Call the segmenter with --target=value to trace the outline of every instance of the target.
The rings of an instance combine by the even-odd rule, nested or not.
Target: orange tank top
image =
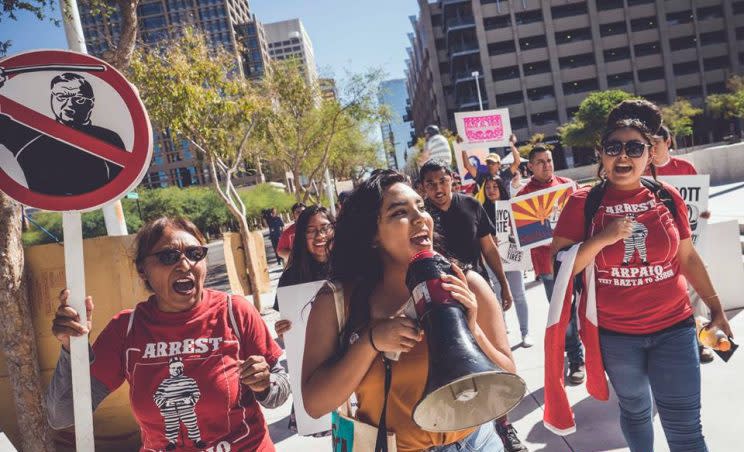
[[[409,352],[401,354],[399,361],[392,361],[391,386],[388,398],[387,415],[387,428],[396,434],[398,451],[402,452],[411,451],[420,451],[436,446],[454,443],[463,439],[473,432],[475,428],[454,432],[438,433],[424,431],[413,422],[412,415],[414,406],[420,400],[425,388],[428,369],[428,348],[424,339]],[[357,419],[371,425],[378,425],[384,398],[384,386],[385,372],[382,357],[374,361],[356,391],[358,402]]]

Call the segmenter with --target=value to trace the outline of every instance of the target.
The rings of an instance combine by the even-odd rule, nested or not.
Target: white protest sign
[[[460,145],[464,148],[470,148],[479,147],[484,148],[509,146],[509,138],[512,133],[508,109],[504,108],[483,111],[461,112],[455,112],[455,119],[458,134],[463,141]]]
[[[284,343],[287,357],[290,385],[292,390],[295,414],[297,424],[298,434],[304,436],[331,430],[331,415],[328,414],[317,419],[311,417],[303,407],[301,372],[304,353],[307,322],[312,302],[325,281],[313,281],[315,282],[277,288],[277,293],[282,319],[289,320],[292,324],[291,329],[284,334]]]
[[[512,217],[511,204],[509,200],[495,202],[495,218],[493,219],[496,230],[496,235],[499,253],[501,258],[504,271],[524,271],[528,266],[530,257],[529,253],[525,253],[519,246],[512,228]]]
[[[702,250],[706,239],[707,219],[700,217],[700,214],[708,211],[708,206],[710,175],[681,175],[679,176],[659,176],[660,180],[674,186],[679,192],[687,206],[688,212],[688,217],[692,233],[692,242],[698,250]]]

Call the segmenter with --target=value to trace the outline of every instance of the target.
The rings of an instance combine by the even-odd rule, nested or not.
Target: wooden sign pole
[[[86,335],[70,338],[71,363],[75,429],[76,447],[77,452],[94,452],[94,444],[93,421],[90,377],[89,338],[87,333]],[[85,281],[81,214],[77,212],[63,212],[64,255],[65,265],[66,285],[69,291],[68,304],[80,315],[80,323],[84,325],[88,322],[85,301]]]

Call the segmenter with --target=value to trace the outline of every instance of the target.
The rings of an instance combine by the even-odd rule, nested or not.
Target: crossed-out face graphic
[[[51,109],[57,121],[66,125],[73,127],[78,127],[89,123],[93,109],[95,100],[92,87],[83,77],[76,74],[66,73],[54,78],[51,83]]]

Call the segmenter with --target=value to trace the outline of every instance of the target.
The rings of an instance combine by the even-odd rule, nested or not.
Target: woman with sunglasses
[[[581,189],[572,195],[562,213],[555,230],[552,246],[553,253],[580,242],[573,269],[575,275],[590,265],[595,265],[595,291],[601,361],[619,399],[621,428],[631,451],[644,452],[654,450],[652,396],[656,403],[670,451],[707,451],[700,420],[700,368],[695,327],[687,291],[686,279],[702,297],[712,312],[712,326],[731,336],[731,330],[702,261],[692,245],[686,206],[678,192],[667,184],[662,185],[673,198],[675,215],[659,197],[640,181],[647,169],[655,176],[652,150],[655,136],[649,131],[650,122],[630,118],[609,124],[602,136],[598,151],[600,157],[599,174],[605,187],[601,203],[586,232],[583,217],[589,189]],[[650,129],[658,130],[659,120]]]
[[[410,259],[418,252],[433,249],[433,220],[424,207],[423,199],[408,185],[402,175],[392,170],[377,170],[348,197],[339,218],[330,257],[332,285],[318,295],[309,315],[302,373],[303,405],[311,416],[319,417],[338,408],[354,393],[358,399],[357,419],[367,424],[378,425],[385,400],[387,405],[385,425],[395,431],[398,451],[452,451],[463,450],[498,452],[504,449],[492,423],[456,432],[431,433],[420,429],[412,419],[412,409],[423,393],[429,361],[427,347],[415,322],[400,313],[410,297],[405,278]],[[498,301],[484,279],[475,272],[457,270],[459,277],[446,276],[442,287],[466,308],[469,328],[486,355],[499,366],[509,372],[515,370]],[[398,361],[390,362],[392,379],[388,396],[384,392],[385,370],[382,353],[402,353]],[[343,301],[343,329],[339,330],[335,296]]]
[[[141,430],[142,450],[248,450],[275,451],[259,404],[271,409],[285,402],[289,391],[287,375],[277,362],[282,353],[256,309],[245,298],[203,288],[207,271],[205,238],[189,220],[163,217],[152,221],[143,227],[136,236],[134,264],[145,285],[153,294],[149,299],[117,314],[101,332],[92,348],[90,371],[93,409],[126,380],[130,386],[130,402],[134,416]],[[51,331],[62,344],[62,351],[46,395],[49,422],[55,430],[73,425],[72,391],[69,347],[70,337],[90,332],[93,304],[91,297],[85,299],[88,325],[81,324],[77,313],[67,305],[68,291],[63,291]]]

